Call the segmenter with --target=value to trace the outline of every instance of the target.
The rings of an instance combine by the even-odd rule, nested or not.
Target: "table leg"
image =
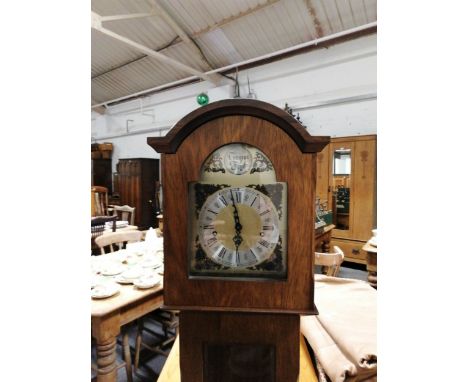
[[[370,285],[376,289],[377,289],[377,272],[368,271],[368,281]]]
[[[97,382],[112,382],[117,380],[116,355],[116,338],[114,337],[101,342],[97,338],[97,368],[98,366],[97,375]]]
[[[117,382],[116,350],[116,345],[117,337],[120,332],[119,314],[115,314],[105,317],[92,317],[92,336],[96,339],[97,359],[97,382]]]
[[[373,287],[377,289],[377,254],[372,252],[367,252],[367,262],[368,280],[369,284]]]

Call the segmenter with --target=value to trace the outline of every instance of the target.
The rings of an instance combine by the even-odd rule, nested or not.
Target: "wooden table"
[[[315,251],[318,252],[322,252],[324,253],[329,252],[330,247],[331,235],[332,231],[335,227],[335,225],[331,224],[326,226],[321,229],[315,230]]]
[[[97,382],[115,382],[117,379],[116,356],[116,340],[122,326],[135,320],[156,309],[160,308],[163,303],[163,289],[162,285],[145,290],[141,290],[132,285],[121,285],[120,291],[116,296],[101,300],[92,300],[91,308],[92,335],[95,339],[97,344]]]
[[[180,382],[179,352],[179,338],[177,338],[165,363],[157,382]],[[301,334],[300,345],[300,365],[298,382],[318,382],[317,377],[303,336]]]
[[[362,248],[363,250],[367,252],[367,262],[368,280],[369,284],[373,287],[377,289],[377,247],[373,246],[367,242]]]

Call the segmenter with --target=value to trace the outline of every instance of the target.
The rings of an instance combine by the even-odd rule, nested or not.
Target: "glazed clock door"
[[[189,218],[190,222],[189,249],[189,277],[214,277],[274,279],[284,279],[287,275],[287,183],[277,182],[272,162],[258,148],[243,144],[235,143],[220,147],[207,158],[201,169],[200,181],[189,184]]]

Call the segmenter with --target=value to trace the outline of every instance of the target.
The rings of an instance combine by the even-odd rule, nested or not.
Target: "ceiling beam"
[[[205,34],[213,30],[220,28],[225,25],[253,13],[279,2],[281,0],[268,0],[265,3],[252,8],[246,11],[222,20],[219,22],[211,26],[201,30],[193,34],[189,39],[193,41],[193,39]],[[111,72],[116,69],[120,68],[133,63],[136,60],[132,60],[119,66],[118,68],[112,69],[105,72],[97,75],[92,78],[93,80],[104,74]],[[151,0],[150,6],[152,7],[152,11],[148,14],[159,14],[154,10],[156,5],[152,2],[156,0]],[[172,45],[169,46],[175,47],[185,42],[180,40]],[[159,50],[162,52],[168,48],[164,48]],[[144,56],[137,59],[143,59],[147,56]],[[318,37],[320,37],[324,34],[319,34]],[[101,21],[106,21],[101,17]],[[108,17],[113,17],[111,16],[105,16]]]
[[[180,62],[161,53],[155,51],[143,45],[124,36],[118,34],[102,26],[102,20],[101,16],[94,12],[92,12],[92,20],[91,24],[93,28],[106,35],[124,43],[144,53],[148,56],[152,57],[164,63],[172,66],[178,69],[194,75],[200,78],[218,85],[219,84],[219,80],[211,75],[208,75],[194,68]]]
[[[101,22],[124,20],[140,18],[153,17],[159,15],[155,12],[152,12],[148,13],[141,13],[125,14],[117,15],[105,16],[101,16]]]
[[[377,33],[377,21],[319,38],[287,48],[261,56],[233,64],[220,68],[215,69],[214,72],[232,73],[235,70],[245,70],[257,66],[266,64],[298,54],[306,53],[313,50],[325,48],[340,43],[368,35]],[[164,90],[185,84],[196,82],[197,77],[194,76],[164,84],[151,88],[143,90],[133,94],[124,96],[97,104],[92,105],[92,108],[98,107],[102,105],[111,105],[115,103],[126,101],[143,96],[147,96],[155,93],[159,91]],[[205,74],[211,74],[210,72]]]
[[[208,61],[204,55],[200,48],[175,20],[157,0],[153,0],[154,9],[157,11],[164,20],[185,43],[193,49],[200,58],[210,69],[214,69]],[[224,79],[224,77],[216,73],[216,78],[220,81]]]

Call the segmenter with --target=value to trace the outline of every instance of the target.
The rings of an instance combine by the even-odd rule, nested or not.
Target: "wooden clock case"
[[[321,151],[329,142],[329,137],[312,137],[298,121],[285,111],[265,102],[249,99],[229,99],[212,103],[193,111],[178,122],[165,137],[148,137],[147,143],[161,154],[161,165],[164,202],[164,246],[165,262],[164,285],[164,303],[168,308],[181,310],[181,372],[184,379],[184,366],[193,370],[185,369],[186,381],[206,381],[192,375],[195,366],[202,375],[198,350],[187,353],[196,342],[201,347],[203,337],[222,342],[241,343],[249,340],[260,342],[269,337],[278,346],[282,340],[268,334],[268,330],[281,331],[283,336],[296,338],[297,360],[292,372],[298,368],[299,330],[299,314],[318,314],[314,302],[314,284],[313,280],[316,167],[316,153]],[[288,241],[287,278],[283,280],[266,280],[262,281],[188,278],[188,183],[199,180],[202,164],[211,153],[221,146],[235,142],[248,144],[258,148],[267,155],[273,164],[278,182],[288,182]],[[276,369],[274,381],[289,381],[291,377],[280,375],[279,360],[290,351],[276,347]],[[246,332],[234,335],[234,328],[241,328],[240,321],[261,332],[262,325],[266,330],[257,337]],[[189,334],[188,329],[198,331],[199,336]],[[272,324],[272,329],[266,329],[268,321]],[[209,334],[215,332],[220,335],[215,338]],[[284,331],[286,325],[289,332]]]

